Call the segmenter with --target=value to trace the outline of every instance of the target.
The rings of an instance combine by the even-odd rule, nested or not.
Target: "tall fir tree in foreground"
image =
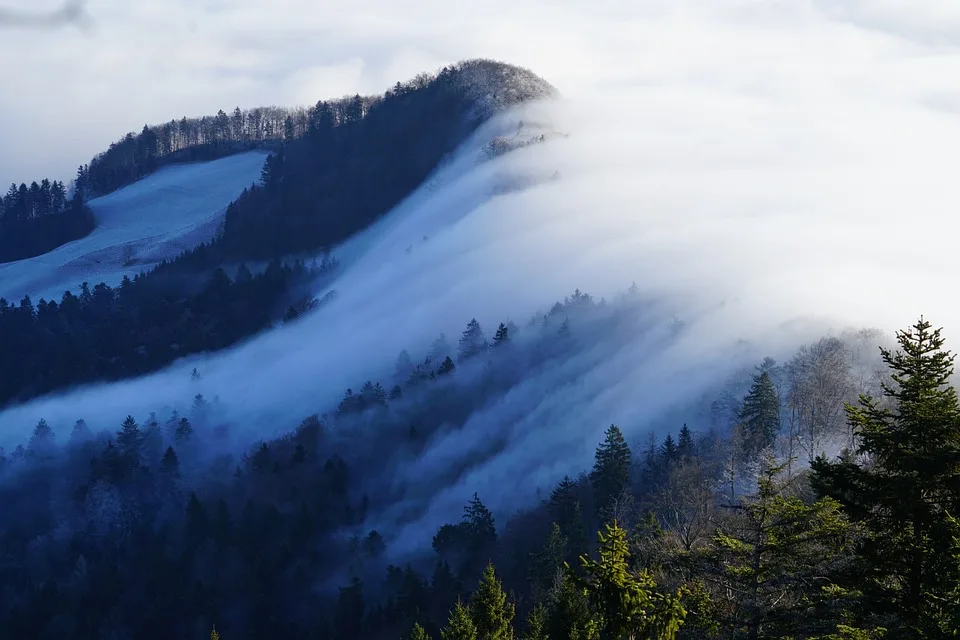
[[[775,438],[780,429],[780,405],[777,390],[770,375],[766,370],[755,377],[752,385],[738,413],[739,427],[742,431],[744,453],[747,460],[753,460],[765,449],[773,445]]]
[[[813,485],[822,495],[833,496],[842,503],[852,518],[863,524],[868,533],[859,548],[855,572],[848,577],[853,587],[863,592],[864,611],[892,624],[891,633],[900,638],[956,637],[960,622],[955,602],[960,569],[957,539],[960,535],[955,517],[960,511],[960,409],[955,389],[947,384],[954,371],[952,354],[945,349],[941,332],[921,317],[909,330],[897,332],[900,351],[880,350],[891,373],[891,382],[882,384],[883,400],[861,395],[859,406],[846,406],[847,418],[856,437],[858,458],[848,455],[831,462],[821,457],[813,462]]]
[[[626,531],[615,523],[605,526],[606,531],[598,533],[599,560],[581,557],[582,568],[586,577],[572,576],[574,582],[585,594],[590,607],[592,621],[598,634],[586,636],[615,640],[674,640],[687,614],[680,601],[682,593],[668,594],[659,591],[651,573],[645,569],[637,573],[629,569],[630,554]]]
[[[589,477],[594,489],[597,511],[601,512],[629,486],[629,476],[631,461],[631,452],[621,431],[615,424],[611,424],[605,432],[605,439],[598,447],[595,454],[595,465]]]
[[[470,601],[470,614],[476,628],[478,640],[513,640],[513,620],[515,612],[514,605],[508,601],[500,581],[496,576],[495,570],[492,564],[488,564],[483,573],[479,584]]]

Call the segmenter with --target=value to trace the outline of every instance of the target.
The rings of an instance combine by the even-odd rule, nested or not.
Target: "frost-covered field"
[[[209,162],[166,167],[132,185],[89,202],[98,226],[89,236],[61,246],[41,256],[0,265],[0,296],[15,301],[28,294],[35,302],[41,298],[58,299],[67,288],[76,291],[82,282],[117,285],[125,275],[131,276],[212,237],[217,230],[227,206],[246,187],[258,180],[266,153],[248,152]]]

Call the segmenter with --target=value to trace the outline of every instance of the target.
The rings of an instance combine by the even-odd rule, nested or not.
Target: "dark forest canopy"
[[[371,482],[383,468],[383,454],[416,457],[427,450],[432,437],[463,424],[473,403],[498,397],[531,367],[552,365],[546,352],[581,338],[584,319],[606,309],[587,297],[521,329],[502,323],[483,352],[476,349],[483,328],[472,320],[441,363],[432,358],[417,367],[401,355],[392,393],[383,385],[363,385],[364,408],[347,401],[336,415],[310,416],[284,437],[256,444],[240,459],[229,453],[213,402],[198,393],[186,412],[123,418],[99,435],[81,419],[59,443],[45,420],[37,424],[28,443],[0,457],[0,543],[6,552],[0,567],[0,625],[16,637],[208,637],[214,625],[223,640],[284,637],[369,638],[801,639],[953,638],[960,624],[960,528],[954,516],[960,502],[960,407],[948,381],[953,361],[939,333],[923,320],[898,335],[899,350],[882,352],[887,374],[879,398],[844,404],[853,370],[838,377],[834,362],[816,355],[833,343],[824,338],[781,365],[767,359],[741,384],[727,421],[714,428],[681,426],[641,447],[630,444],[617,424],[606,428],[587,474],[559,478],[538,504],[505,518],[486,507],[497,486],[474,487],[461,512],[422,538],[420,554],[397,558],[390,552],[396,531],[365,529],[368,514],[404,498],[395,482]],[[783,455],[792,440],[804,441],[808,410],[830,397],[842,415],[833,435],[852,438],[838,458],[812,453],[812,468],[799,468]],[[459,372],[477,359],[487,360],[480,379]],[[801,420],[773,423],[771,408]]]
[[[195,274],[205,274],[207,245],[184,253],[174,264],[164,263],[113,288],[102,283],[91,288],[83,282],[78,296],[66,291],[59,302],[23,298],[17,305],[0,298],[0,362],[18,364],[0,368],[0,406],[20,402],[53,390],[89,382],[122,379],[155,371],[188,354],[222,349],[273,325],[280,317],[294,318],[306,303],[291,299],[291,291],[334,274],[338,264],[326,255],[321,262],[308,265],[296,260],[289,264],[274,260],[262,272],[254,274],[242,263],[231,277],[219,266],[198,279]]]
[[[228,258],[240,259],[262,259],[331,246],[368,226],[419,186],[447,155],[496,110],[550,94],[552,88],[528,71],[492,61],[474,60],[443,68],[437,75],[421,75],[408,83],[398,83],[381,97],[318,102],[308,113],[305,135],[288,141],[265,162],[262,184],[250,188],[228,208],[224,230],[218,246]]]
[[[67,189],[62,182],[45,179],[38,183],[11,185],[5,195],[0,192],[0,263],[18,260],[43,254],[67,242],[84,237],[94,229],[94,220],[92,214],[80,198],[75,195],[69,199]]]

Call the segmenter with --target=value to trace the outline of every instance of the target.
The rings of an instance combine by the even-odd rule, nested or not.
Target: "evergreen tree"
[[[576,483],[566,474],[553,490],[548,503],[548,508],[551,516],[563,532],[567,534],[574,523],[575,512],[578,501]]]
[[[121,455],[129,459],[138,459],[140,454],[140,449],[142,441],[142,433],[136,421],[133,417],[128,415],[122,424],[120,430],[117,432],[115,440]]]
[[[478,640],[476,628],[466,607],[459,600],[451,612],[447,626],[442,630],[441,634],[442,640]]]
[[[545,623],[547,638],[552,638],[586,640],[599,640],[599,630],[590,610],[590,605],[585,590],[575,582],[571,571],[565,571],[562,578],[551,591],[547,599],[547,613]]]
[[[881,385],[885,402],[863,395],[858,406],[846,406],[848,421],[857,439],[860,461],[848,456],[832,462],[819,458],[813,462],[813,484],[820,494],[838,498],[853,519],[865,525],[868,535],[858,550],[858,575],[854,575],[854,585],[865,593],[864,603],[873,613],[894,615],[898,637],[944,637],[940,631],[929,628],[942,601],[949,600],[960,578],[955,554],[957,531],[953,515],[960,510],[960,411],[956,390],[947,383],[953,373],[953,355],[945,349],[940,329],[931,330],[931,324],[922,318],[908,330],[896,333],[900,351],[881,350],[882,358],[891,371],[891,382]],[[953,624],[960,629],[959,618]]]
[[[496,542],[497,536],[494,518],[491,513],[479,498],[477,493],[474,494],[464,511],[462,525],[465,529],[469,538],[471,547],[478,550],[491,546]]]
[[[177,424],[175,432],[175,438],[178,443],[184,443],[190,440],[193,433],[193,429],[191,423],[186,417],[182,417]]]
[[[402,350],[397,358],[395,366],[395,379],[398,381],[405,381],[414,370],[414,366],[410,356],[406,350]]]
[[[500,323],[494,337],[493,343],[492,347],[498,347],[503,345],[509,343],[510,337],[509,329],[502,323]]]
[[[775,439],[780,429],[780,404],[777,391],[769,372],[765,370],[754,378],[753,383],[738,413],[738,420],[745,437],[743,453],[748,460],[756,459],[760,452],[773,445]]]
[[[29,441],[27,449],[32,453],[42,457],[46,457],[52,454],[54,447],[54,434],[45,419],[40,419],[33,431]]]
[[[484,570],[478,586],[471,598],[470,605],[470,614],[475,626],[478,640],[513,640],[513,629],[512,625],[515,612],[514,604],[508,602],[500,581],[496,576],[494,567],[489,563]]]
[[[92,438],[92,433],[86,423],[83,419],[78,419],[72,429],[70,439],[71,444],[76,445],[86,442]]]
[[[799,496],[789,494],[790,485],[780,479],[787,465],[767,460],[759,477],[756,495],[741,500],[734,508],[735,516],[720,527],[713,539],[712,546],[702,554],[712,568],[712,578],[722,603],[718,610],[730,614],[719,616],[718,622],[732,634],[750,638],[806,637],[831,630],[834,622],[820,610],[816,616],[810,616],[810,611],[824,604],[824,595],[833,587],[822,578],[842,563],[845,550],[852,542],[851,528],[838,503],[829,497],[807,505]]]
[[[521,640],[548,640],[548,636],[546,631],[547,619],[547,613],[543,603],[537,603],[531,611],[526,620],[526,629]]]
[[[531,554],[530,578],[535,587],[542,591],[549,590],[563,566],[567,556],[567,540],[557,523],[553,522],[549,533],[540,551]]]
[[[680,430],[677,445],[677,451],[678,457],[682,460],[688,459],[695,455],[695,447],[692,432],[685,423]]]
[[[573,580],[585,592],[591,608],[593,621],[599,626],[600,637],[614,640],[674,640],[687,614],[680,601],[682,593],[664,594],[657,591],[657,586],[650,572],[646,570],[634,574],[629,568],[630,555],[626,532],[614,522],[605,526],[606,533],[598,533],[599,551],[599,560],[582,557],[581,562],[585,577],[574,576]]]
[[[678,448],[671,434],[668,433],[665,438],[660,450],[660,455],[664,466],[667,470],[678,461],[679,455]]]
[[[472,319],[467,325],[459,341],[459,345],[458,360],[462,362],[489,349],[481,326],[476,319]]]
[[[438,375],[445,375],[453,372],[456,368],[454,362],[448,355],[443,361],[437,371]]]
[[[595,454],[595,462],[590,478],[596,498],[596,505],[598,512],[604,509],[628,487],[631,458],[631,452],[619,428],[612,423],[605,433],[604,442],[599,445]]]
[[[418,623],[414,623],[414,625],[409,636],[409,640],[431,640],[430,636],[427,633],[423,627]]]

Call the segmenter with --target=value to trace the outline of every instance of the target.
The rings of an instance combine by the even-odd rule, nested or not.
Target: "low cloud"
[[[802,342],[852,326],[877,326],[892,332],[924,314],[947,329],[947,340],[960,339],[960,308],[951,293],[960,262],[953,240],[960,189],[953,175],[960,143],[960,122],[953,111],[931,105],[949,103],[960,62],[952,48],[915,37],[932,19],[900,34],[879,27],[857,2],[840,12],[809,3],[649,3],[602,4],[587,15],[565,3],[524,10],[521,21],[495,2],[464,34],[461,48],[450,45],[448,30],[365,3],[341,21],[344,43],[354,34],[384,33],[381,51],[409,51],[410,65],[484,52],[529,65],[559,87],[565,98],[510,114],[486,128],[442,171],[374,228],[339,250],[348,267],[334,285],[338,299],[300,323],[264,335],[225,353],[186,361],[153,376],[41,399],[0,414],[0,444],[22,439],[41,416],[63,432],[79,416],[95,427],[116,427],[125,414],[187,404],[197,388],[221,400],[222,418],[235,426],[240,444],[288,430],[304,415],[332,408],[346,387],[386,377],[400,348],[422,355],[441,330],[453,339],[472,316],[491,333],[498,322],[512,319],[520,324],[576,288],[611,299],[634,281],[650,310],[635,330],[600,336],[552,370],[533,372],[499,401],[477,409],[457,433],[438,437],[419,460],[393,461],[383,481],[409,484],[423,514],[393,541],[398,549],[412,548],[435,523],[457,518],[465,498],[476,490],[501,514],[530,503],[561,474],[588,468],[594,446],[607,424],[618,421],[634,440],[670,424],[724,378],[768,354],[784,358]],[[520,121],[528,133],[565,133],[492,161],[480,162],[481,146],[491,134],[516,131]],[[377,72],[365,56],[351,84],[325,93],[364,89]],[[429,482],[470,458],[457,481],[440,488]],[[466,19],[429,4],[419,7],[448,26]],[[371,524],[396,521],[387,509],[372,516]],[[425,46],[409,48],[408,36],[426,34]],[[204,372],[200,388],[189,381],[194,365]],[[668,338],[673,319],[684,321],[683,332]],[[472,455],[494,440],[499,444],[486,453]],[[233,21],[250,8],[240,2]],[[888,20],[900,6],[888,2]]]

